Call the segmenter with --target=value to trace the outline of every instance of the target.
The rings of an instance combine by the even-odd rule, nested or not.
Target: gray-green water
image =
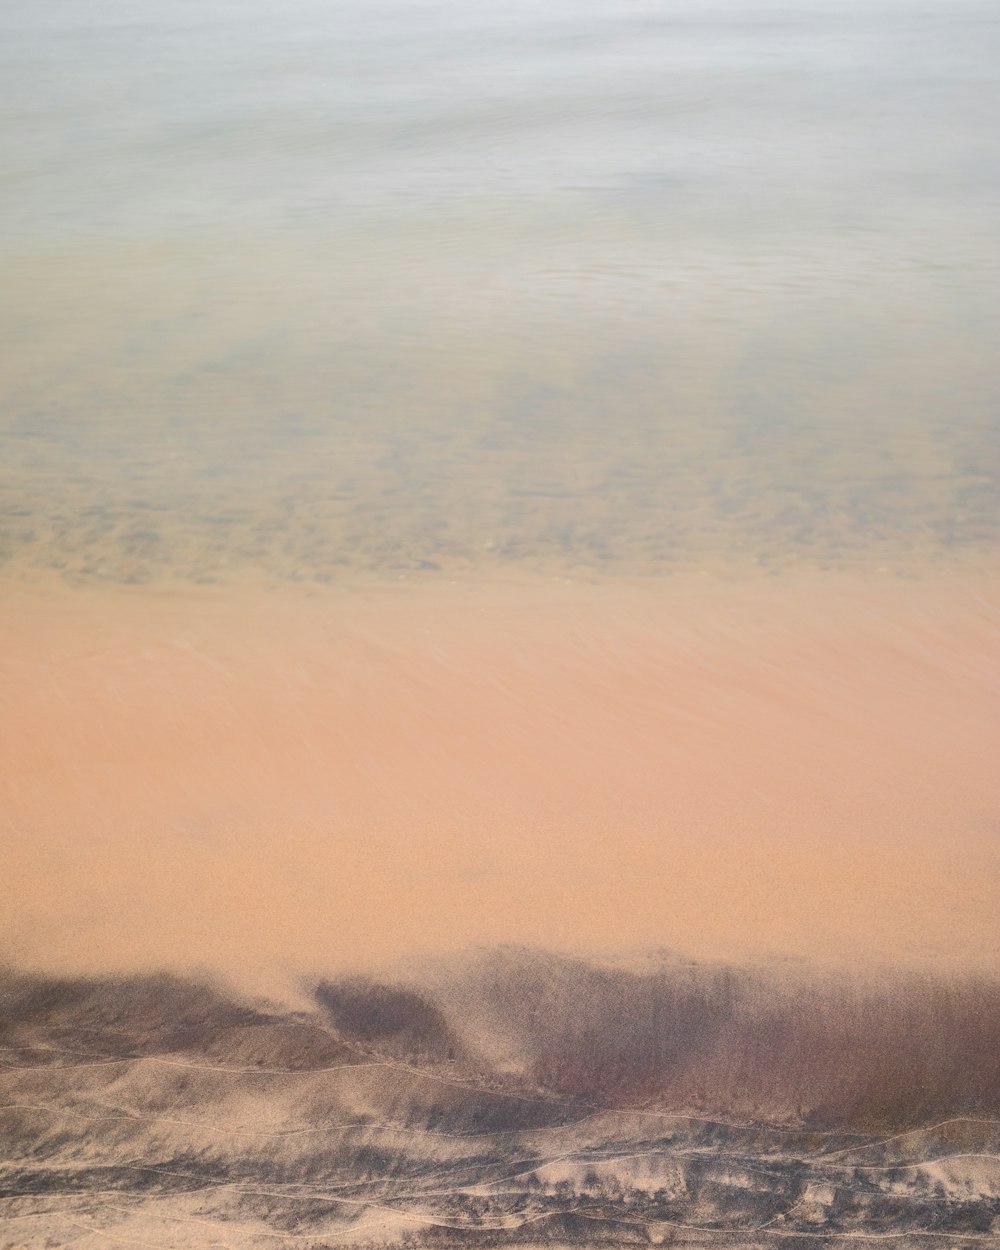
[[[370,0],[206,1],[10,0],[0,15],[3,202],[0,211],[0,550],[8,575],[138,580],[241,575],[338,581],[360,572],[458,571],[506,564],[560,571],[660,572],[702,566],[917,568],[944,560],[991,560],[998,546],[1000,240],[1000,18],[988,0],[798,0],[794,5],[737,0]]]

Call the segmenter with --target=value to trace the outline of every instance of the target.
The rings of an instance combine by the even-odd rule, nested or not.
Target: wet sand
[[[276,992],[300,973],[380,964],[423,951],[508,941],[605,954],[665,947],[708,958],[783,957],[995,968],[1000,948],[1000,802],[995,779],[1000,584],[990,574],[960,572],[917,580],[848,576],[593,582],[525,578],[356,585],[355,589],[6,586],[0,632],[4,736],[0,798],[5,859],[1,933],[10,959],[41,969],[215,968],[246,986]]]

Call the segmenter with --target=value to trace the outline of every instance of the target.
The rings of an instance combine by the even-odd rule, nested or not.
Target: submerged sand
[[[373,585],[350,590],[6,587],[0,636],[4,745],[0,765],[0,818],[5,849],[0,934],[11,959],[44,970],[214,967],[249,987],[273,990],[299,972],[379,964],[419,951],[509,941],[600,953],[666,946],[703,957],[781,956],[995,968],[1000,950],[1000,801],[995,776],[1000,583],[987,575],[956,575],[916,581],[838,576],[730,581],[699,578],[578,585],[542,580]]]

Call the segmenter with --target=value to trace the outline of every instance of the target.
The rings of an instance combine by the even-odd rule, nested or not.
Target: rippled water
[[[360,572],[456,571],[505,564],[562,571],[658,573],[703,566],[911,568],[996,554],[1000,425],[997,402],[1000,20],[987,0],[802,0],[786,4],[730,0],[332,0],[154,0],[139,6],[119,0],[10,0],[0,15],[2,230],[2,555],[9,573],[137,581],[244,574],[338,582]]]

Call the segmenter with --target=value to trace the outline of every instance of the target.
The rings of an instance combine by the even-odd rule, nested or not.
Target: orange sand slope
[[[0,934],[13,960],[50,969],[214,966],[249,986],[272,989],[294,972],[381,963],[414,950],[508,940],[595,952],[665,945],[703,956],[781,955],[994,966],[1000,954],[1000,797],[996,780],[999,587],[977,579],[877,582],[845,579],[578,586],[556,583],[375,587],[351,592],[8,589],[0,628],[3,723],[0,787],[4,856]]]

